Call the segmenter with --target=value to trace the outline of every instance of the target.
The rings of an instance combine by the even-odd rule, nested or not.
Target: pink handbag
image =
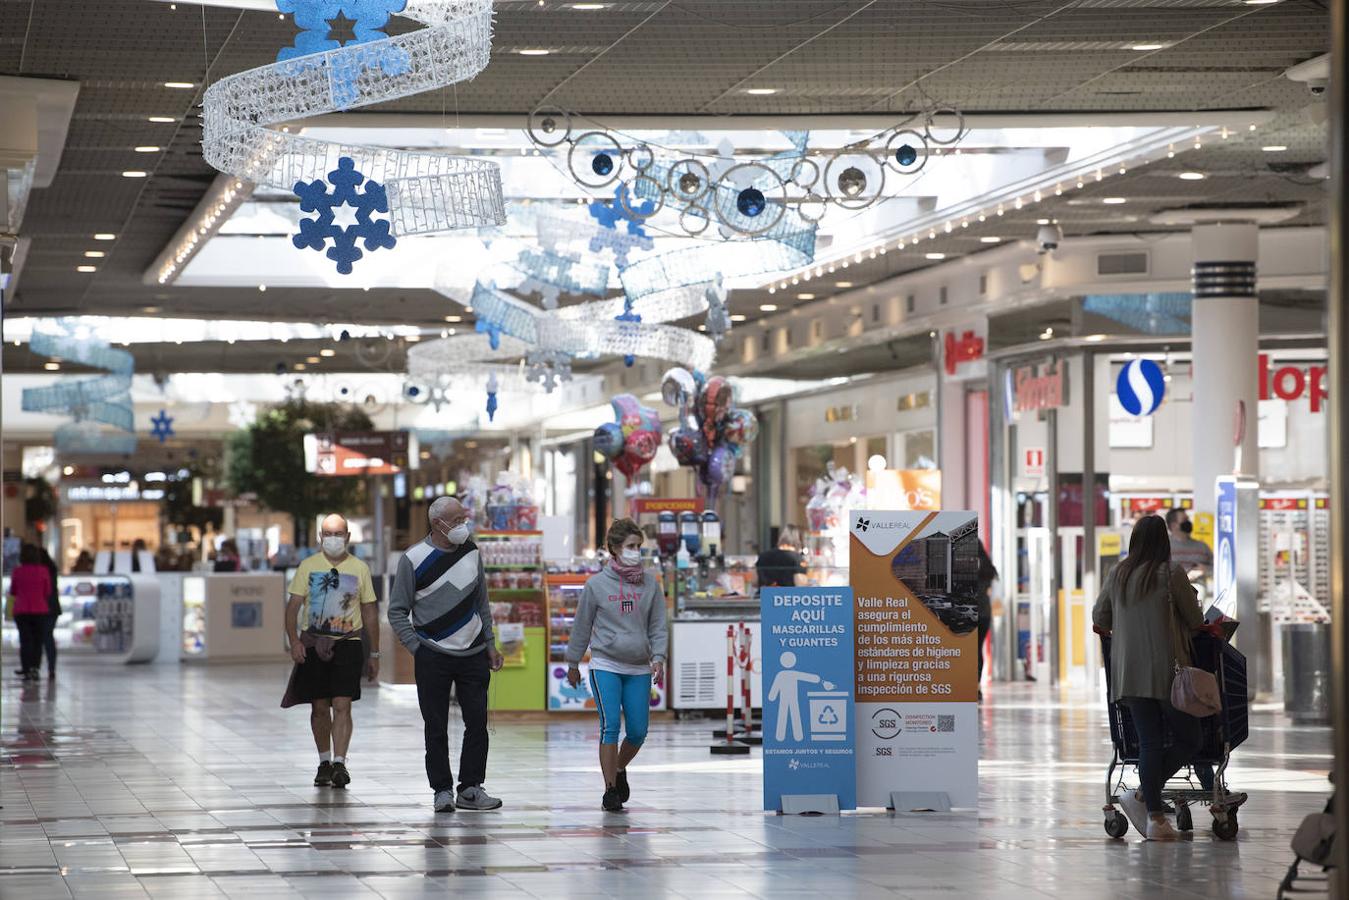
[[[1179,663],[1182,656],[1177,646],[1174,661],[1174,672],[1170,700],[1174,708],[1197,718],[1206,718],[1222,711],[1221,695],[1216,677],[1208,671],[1191,666],[1183,666]],[[1175,600],[1169,589],[1170,582],[1168,570],[1168,596],[1171,601],[1173,622],[1174,640],[1188,642],[1189,637],[1175,607]],[[1184,652],[1184,657],[1189,661],[1189,654]]]

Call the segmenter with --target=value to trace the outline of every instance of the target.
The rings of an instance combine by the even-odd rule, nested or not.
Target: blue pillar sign
[[[856,809],[856,764],[854,751],[855,707],[853,666],[854,656],[854,613],[851,587],[829,588],[765,588],[761,593],[762,639],[764,809],[780,811],[783,794],[836,794],[840,809]]]

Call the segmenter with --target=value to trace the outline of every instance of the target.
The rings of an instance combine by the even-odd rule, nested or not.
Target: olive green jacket
[[[1110,669],[1110,699],[1114,701],[1124,697],[1169,699],[1175,664],[1188,665],[1190,660],[1188,636],[1204,623],[1196,592],[1180,567],[1168,567],[1168,572],[1157,571],[1150,590],[1143,591],[1144,572],[1134,572],[1123,585],[1116,576],[1118,568],[1110,572],[1095,604],[1092,620],[1097,627],[1112,634]],[[1185,640],[1178,638],[1183,629]]]

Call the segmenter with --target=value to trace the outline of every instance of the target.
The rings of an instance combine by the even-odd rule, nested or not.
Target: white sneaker
[[[1150,818],[1147,826],[1146,837],[1148,841],[1176,841],[1180,839],[1180,835],[1171,824],[1170,820],[1164,817]]]
[[[1118,801],[1119,805],[1130,822],[1139,833],[1146,837],[1150,820],[1146,805],[1139,791],[1127,791],[1121,794]]]
[[[433,803],[434,812],[452,812],[456,810],[456,805],[453,791],[449,789],[436,791]]]

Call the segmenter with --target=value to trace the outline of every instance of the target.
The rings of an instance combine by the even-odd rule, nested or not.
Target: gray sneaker
[[[453,790],[445,789],[436,792],[434,797],[433,806],[435,812],[453,812],[456,808]]]
[[[502,801],[487,794],[481,786],[471,786],[459,792],[456,803],[459,809],[482,811],[498,809],[502,806]]]

